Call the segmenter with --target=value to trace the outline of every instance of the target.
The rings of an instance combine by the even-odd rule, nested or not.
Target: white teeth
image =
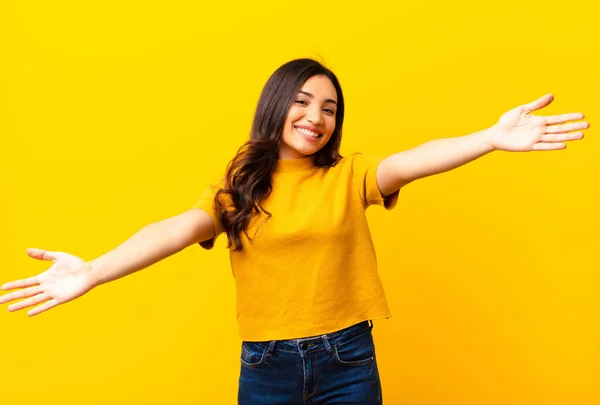
[[[316,138],[320,136],[320,134],[309,130],[304,128],[300,128],[296,127],[296,130],[306,135]]]

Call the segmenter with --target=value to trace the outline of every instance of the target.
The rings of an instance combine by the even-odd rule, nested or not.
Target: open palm
[[[532,115],[531,112],[545,107],[553,101],[553,95],[549,94],[531,103],[517,107],[502,115],[496,127],[496,134],[492,141],[495,149],[509,151],[557,150],[567,147],[564,142],[583,139],[583,132],[571,132],[585,129],[589,127],[589,123],[585,122],[567,123],[569,121],[584,119],[583,113],[573,113],[551,116],[540,116]]]
[[[42,303],[43,304],[29,311],[28,315],[33,316],[60,304],[70,301],[86,293],[96,285],[89,269],[89,265],[81,258],[62,252],[50,252],[38,249],[27,249],[27,255],[40,260],[46,260],[55,262],[50,268],[37,276],[4,284],[0,289],[5,290],[20,288],[22,289],[0,297],[0,304],[23,298],[27,299],[9,306],[9,311],[15,311]]]

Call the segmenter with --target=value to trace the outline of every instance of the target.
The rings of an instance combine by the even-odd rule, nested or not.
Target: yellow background
[[[321,58],[340,78],[348,103],[342,151],[387,155],[436,138],[466,134],[490,126],[507,110],[552,91],[557,99],[543,114],[583,111],[594,126],[598,115],[600,36],[597,1],[394,1],[359,3],[321,1],[286,2],[106,1],[9,1],[0,2],[0,283],[39,273],[49,266],[25,256],[27,246],[64,251],[91,260],[118,245],[142,226],[191,208],[209,180],[219,175],[248,135],[256,102],[266,79],[278,66],[295,57]],[[398,207],[390,213],[376,207],[368,211],[382,276],[393,315],[389,320],[376,321],[374,330],[385,404],[444,405],[591,405],[600,403],[600,287],[599,142],[593,127],[583,140],[560,152],[513,153],[496,152],[455,171],[419,181],[403,189]],[[210,253],[194,246],[144,271],[99,288],[75,301],[33,318],[0,307],[0,404],[235,404],[240,350],[235,317],[234,286],[223,236]]]

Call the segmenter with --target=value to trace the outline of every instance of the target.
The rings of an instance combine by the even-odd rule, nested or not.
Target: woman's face
[[[279,146],[278,157],[282,159],[293,159],[305,157],[314,154],[327,144],[335,128],[336,121],[337,93],[333,84],[327,76],[321,75],[316,75],[307,80],[296,95],[293,100],[287,116]]]

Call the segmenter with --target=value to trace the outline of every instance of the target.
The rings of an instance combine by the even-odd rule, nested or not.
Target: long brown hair
[[[256,110],[249,140],[240,147],[236,155],[228,164],[222,188],[217,191],[215,198],[215,206],[220,214],[221,222],[228,238],[228,248],[235,244],[235,251],[242,251],[241,233],[244,232],[249,241],[248,229],[251,219],[263,212],[267,215],[265,221],[273,216],[260,205],[270,194],[272,190],[271,176],[278,158],[278,149],[287,115],[293,99],[306,81],[314,75],[325,75],[331,80],[337,92],[336,126],[328,143],[314,155],[314,163],[316,167],[334,166],[342,157],[339,153],[344,115],[344,100],[341,87],[335,74],[317,61],[310,59],[295,59],[281,66],[271,75],[263,89]]]

